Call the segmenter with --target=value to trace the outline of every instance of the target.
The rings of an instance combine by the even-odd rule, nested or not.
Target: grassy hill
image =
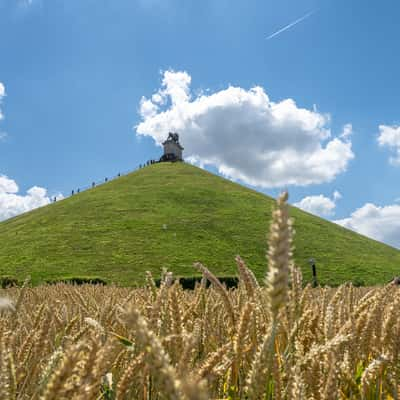
[[[49,279],[71,276],[97,276],[119,284],[128,285],[142,282],[146,269],[158,276],[161,268],[166,267],[178,275],[196,275],[191,264],[199,260],[222,276],[236,273],[234,256],[240,254],[260,279],[264,276],[266,269],[266,238],[274,202],[271,198],[187,164],[181,163],[163,163],[150,166],[59,202],[0,223],[0,275],[11,275],[22,279],[30,274],[34,283]],[[400,251],[352,232],[334,224],[292,207],[291,214],[295,218],[296,240],[295,260],[304,271],[306,278],[310,280],[310,268],[307,261],[310,257],[315,257],[320,281],[331,284],[360,280],[367,284],[383,283],[400,272]]]

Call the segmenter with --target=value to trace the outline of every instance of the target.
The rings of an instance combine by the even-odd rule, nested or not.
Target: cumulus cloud
[[[45,205],[50,204],[50,199],[45,188],[35,186],[31,188],[24,194],[19,194],[19,188],[16,182],[4,175],[0,175],[0,221],[13,217],[20,214]]]
[[[305,211],[318,216],[325,217],[333,216],[335,212],[336,205],[336,201],[342,198],[342,195],[337,190],[333,194],[332,199],[327,197],[323,195],[308,196],[302,199],[300,202],[294,203],[294,207],[295,206]]]
[[[352,213],[349,218],[333,221],[342,226],[374,239],[388,244],[395,247],[400,248],[400,205],[396,204],[381,207],[371,203],[368,203],[363,206]]]
[[[329,115],[319,113],[315,108],[310,110],[298,107],[293,98],[276,102],[272,101],[262,87],[257,86],[248,90],[234,86],[212,93],[194,95],[191,89],[191,76],[186,72],[164,71],[160,89],[149,98],[143,97],[141,101],[139,111],[143,121],[136,127],[136,134],[151,136],[159,146],[170,130],[180,133],[186,159],[201,165],[211,165],[217,167],[220,173],[232,179],[261,187],[277,187],[287,185],[307,185],[331,181],[339,174],[346,170],[349,162],[354,156],[350,139],[351,125],[346,126],[344,135],[337,137],[331,136]]]
[[[19,189],[15,181],[11,179],[10,180],[7,176],[1,175],[0,176],[0,193],[4,193],[13,194],[17,193]]]
[[[378,144],[382,147],[386,147],[393,151],[394,155],[389,158],[389,162],[394,165],[400,165],[400,126],[392,125],[394,126],[384,125],[380,125],[379,128]]]

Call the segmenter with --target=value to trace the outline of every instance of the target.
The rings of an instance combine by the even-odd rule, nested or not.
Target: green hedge
[[[95,285],[107,285],[107,282],[103,279],[99,277],[86,277],[79,276],[75,277],[69,277],[54,279],[44,281],[48,284],[55,284],[60,283],[76,285],[90,284]]]
[[[0,276],[0,287],[4,289],[6,288],[22,286],[22,282],[20,281],[16,278],[8,276]]]
[[[176,278],[179,282],[183,289],[188,290],[192,290],[196,287],[196,283],[200,284],[202,277],[200,276],[191,276],[189,277],[184,277]],[[228,289],[231,288],[237,288],[238,284],[239,281],[237,277],[233,276],[219,276],[221,277],[217,277],[221,283],[225,285]],[[156,282],[157,287],[159,287],[161,283],[161,279],[155,279],[155,284]],[[209,287],[210,283],[207,279],[207,287]]]

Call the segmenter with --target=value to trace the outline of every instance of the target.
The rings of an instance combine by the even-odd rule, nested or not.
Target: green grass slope
[[[219,275],[235,274],[235,255],[240,254],[260,279],[264,276],[266,269],[266,239],[274,203],[269,197],[184,163],[163,163],[147,167],[103,185],[48,206],[0,223],[0,275],[10,275],[22,279],[30,274],[34,283],[66,276],[97,276],[119,284],[128,285],[143,282],[145,270],[151,270],[157,277],[162,267],[166,267],[181,276],[196,274],[192,266],[194,261],[201,261]],[[336,284],[350,280],[361,280],[366,284],[383,283],[400,272],[400,251],[354,233],[334,224],[292,207],[291,214],[295,221],[295,260],[302,267],[306,278],[310,280],[310,268],[307,261],[311,256],[316,259],[319,278],[322,283]]]

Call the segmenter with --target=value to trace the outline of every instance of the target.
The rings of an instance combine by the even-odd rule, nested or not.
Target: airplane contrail
[[[266,40],[269,40],[283,32],[287,30],[301,22],[308,18],[316,12],[318,10],[313,10],[305,15],[289,24],[275,32],[267,37],[266,36]]]

